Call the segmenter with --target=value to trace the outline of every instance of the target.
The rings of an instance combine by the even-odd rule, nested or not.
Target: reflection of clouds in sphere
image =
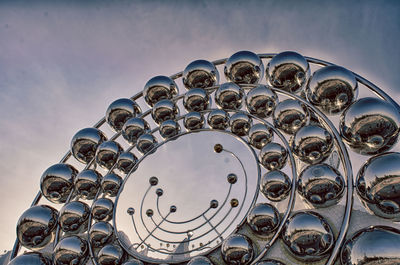
[[[93,200],[96,195],[100,185],[100,180],[102,177],[100,173],[98,171],[90,169],[88,169],[80,172],[75,179],[75,188],[77,195],[81,198],[88,200]]]
[[[122,147],[121,146],[118,142],[114,141],[105,141],[98,146],[96,153],[96,163],[100,166],[106,169],[111,169],[117,161],[117,160],[119,156],[123,151]]]
[[[178,116],[179,112],[179,110],[176,105],[173,101],[167,99],[163,99],[155,104],[152,109],[152,117],[154,121],[158,124],[160,124],[165,121],[167,120],[174,119]]]
[[[26,253],[23,253],[25,254],[16,257],[9,262],[8,265],[25,265],[29,264],[42,265],[49,265],[52,263],[51,262],[48,258],[37,252],[30,252]]]
[[[99,144],[107,140],[106,136],[97,128],[86,128],[77,132],[73,137],[71,141],[71,151],[73,156],[79,161],[86,164],[90,162],[94,158],[96,150]]]
[[[179,90],[175,82],[170,77],[164,76],[155,76],[149,80],[146,84],[144,88],[143,93],[144,98],[148,105],[152,107],[156,103],[164,99],[171,99],[178,94]]]
[[[141,109],[137,103],[130,99],[124,98],[116,100],[110,104],[107,110],[105,115],[106,121],[114,131],[120,131],[127,120],[141,113]]]
[[[184,125],[186,129],[190,130],[194,130],[203,128],[205,122],[204,117],[201,113],[197,112],[191,112],[187,114],[186,114],[184,118]]]
[[[269,236],[272,232],[276,230],[280,222],[280,216],[278,211],[273,205],[266,203],[259,203],[254,206],[250,211],[247,217],[247,222],[252,230],[257,234],[263,236]]]
[[[258,149],[260,149],[271,141],[273,137],[273,132],[272,128],[269,127],[264,124],[260,123],[252,125],[248,133],[249,141],[249,142],[252,146]]]
[[[224,73],[227,79],[227,80],[240,84],[256,84],[262,79],[264,72],[264,66],[262,61],[257,54],[249,51],[239,51],[231,56],[227,61],[224,68]]]
[[[167,139],[175,136],[179,134],[181,129],[179,123],[173,120],[167,120],[162,123],[161,124],[159,130],[161,136],[165,139]]]
[[[93,247],[96,248],[102,247],[113,240],[114,231],[112,226],[108,222],[100,221],[95,223],[91,226],[91,227],[89,231],[89,239]]]
[[[88,248],[87,241],[81,237],[75,236],[66,237],[61,239],[55,247],[53,253],[53,260],[54,264],[70,264],[83,265],[85,261],[88,254]]]
[[[279,201],[283,200],[288,196],[291,189],[291,180],[284,172],[277,170],[266,172],[261,179],[260,187],[261,191],[268,200],[275,201]]]
[[[259,159],[261,163],[266,169],[271,170],[278,170],[283,168],[286,164],[288,153],[286,149],[281,145],[277,143],[269,143],[265,145],[264,145],[261,150],[259,154]]]
[[[248,111],[252,114],[260,118],[264,118],[269,117],[272,113],[278,101],[278,95],[267,86],[262,84],[260,84],[249,91],[246,96],[246,106]]]
[[[117,245],[113,244],[109,244],[105,246],[99,251],[97,256],[99,265],[119,264],[120,264],[123,258],[124,253],[121,247]]]
[[[204,89],[200,88],[193,88],[186,92],[183,99],[183,104],[186,110],[190,112],[191,111],[202,111],[208,109],[210,104],[210,99],[208,94]]]
[[[66,233],[77,234],[81,233],[87,230],[88,221],[90,214],[90,210],[89,206],[85,203],[80,201],[73,201],[65,204],[60,211],[58,221],[62,230]]]
[[[133,153],[129,152],[122,152],[119,156],[117,162],[116,168],[126,174],[130,172],[133,167],[134,167],[138,160],[138,159]]]
[[[100,221],[108,221],[112,219],[112,214],[114,206],[113,201],[107,198],[99,198],[93,203],[92,208],[92,215],[95,220]]]
[[[212,111],[208,114],[207,121],[211,128],[219,130],[224,130],[228,127],[229,123],[230,116],[229,115],[226,111],[217,109]]]
[[[111,197],[115,197],[118,193],[119,189],[122,184],[123,181],[121,177],[114,173],[109,173],[102,178],[101,183],[101,188],[103,193]]]
[[[204,60],[197,60],[192,62],[184,69],[182,79],[184,86],[188,89],[201,88],[205,88],[214,86],[218,84],[219,80],[219,73],[214,64],[208,61]]]
[[[235,134],[239,136],[243,136],[247,135],[252,123],[252,119],[247,115],[244,113],[239,112],[234,114],[233,114],[230,119],[230,123],[231,131]]]
[[[242,88],[236,84],[232,82],[228,82],[228,83],[221,84],[215,93],[215,102],[218,106],[219,108],[227,110],[236,110],[241,108],[242,104],[242,100],[244,93]]]
[[[221,247],[221,253],[224,260],[227,264],[238,265],[244,265],[249,264],[252,260],[254,255],[254,251],[251,240],[247,236],[238,234],[234,234],[225,239]]]
[[[273,116],[274,125],[278,128],[289,134],[294,134],[302,127],[307,124],[309,118],[309,114],[307,108],[300,101],[291,99],[287,99],[279,103],[276,107],[274,111]]]

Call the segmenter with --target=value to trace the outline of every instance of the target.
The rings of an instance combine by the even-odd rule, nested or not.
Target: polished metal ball
[[[152,109],[152,117],[154,121],[158,124],[160,124],[165,121],[168,120],[173,120],[177,117],[179,113],[179,109],[178,108],[174,102],[168,99],[164,99],[156,103]]]
[[[96,151],[96,163],[103,168],[108,169],[108,170],[112,168],[117,161],[117,160],[119,156],[123,151],[123,149],[119,143],[115,141],[105,141],[99,145]]]
[[[310,211],[300,211],[292,215],[286,222],[283,228],[282,235],[282,239],[285,246],[295,258],[307,262],[320,260],[328,254],[334,245],[334,235],[328,222],[318,213]]]
[[[111,197],[115,197],[118,193],[123,181],[121,177],[114,173],[110,173],[106,175],[105,175],[101,181],[101,186],[102,192],[106,195]]]
[[[97,193],[100,186],[100,181],[102,177],[100,173],[98,171],[90,169],[87,169],[80,172],[75,179],[75,190],[78,196],[79,197],[83,199],[90,200],[94,199]]]
[[[230,173],[229,175],[228,173],[227,179],[228,183],[233,184],[235,184],[236,183],[238,178],[236,174],[232,173]]]
[[[111,103],[107,109],[105,117],[106,121],[114,131],[119,132],[127,120],[141,113],[140,106],[134,101],[130,99],[126,98],[121,98]]]
[[[252,208],[247,216],[247,223],[255,234],[262,236],[268,236],[272,234],[278,227],[280,223],[280,216],[278,211],[273,205],[266,203],[258,203]]]
[[[286,264],[282,262],[274,259],[264,259],[264,260],[257,263],[254,265],[284,265]]]
[[[260,118],[264,118],[269,117],[272,113],[278,101],[278,97],[276,93],[270,89],[267,85],[260,84],[249,91],[246,96],[246,105],[247,109],[251,114],[256,116]]]
[[[218,109],[216,109],[212,111],[208,114],[207,121],[209,125],[212,129],[223,130],[224,130],[228,127],[229,123],[230,116],[229,115],[226,111]]]
[[[91,245],[95,248],[103,247],[104,246],[109,243],[113,241],[114,237],[114,230],[111,224],[107,222],[99,221],[101,222],[97,222],[92,225],[89,231],[89,238]]]
[[[203,111],[209,108],[210,104],[210,98],[208,94],[204,89],[200,88],[193,88],[186,92],[183,99],[183,105],[187,111],[191,112],[192,111]]]
[[[99,198],[93,203],[92,208],[92,217],[97,221],[108,221],[112,219],[113,210],[114,206],[113,201],[107,198]]]
[[[38,250],[44,248],[48,244],[53,241],[55,234],[55,228],[57,227],[58,211],[50,206],[44,205],[38,205],[32,207],[28,209],[22,214],[17,223],[17,237],[21,245],[29,249],[34,250]]]
[[[239,51],[231,56],[227,61],[224,68],[224,73],[227,79],[232,82],[243,84],[255,84],[259,82],[263,78],[264,70],[264,66],[262,61],[258,55],[252,52],[248,51]]]
[[[122,152],[119,156],[117,161],[116,168],[118,169],[125,174],[128,174],[136,164],[138,160],[138,159],[133,153],[129,152]]]
[[[135,259],[131,260],[130,260],[123,263],[122,265],[144,265],[144,263],[142,261]]]
[[[179,134],[181,130],[180,126],[178,122],[174,120],[167,120],[160,124],[159,131],[160,135],[165,139],[168,139],[175,136]]]
[[[73,137],[71,141],[71,152],[74,157],[79,161],[86,164],[90,162],[94,157],[98,146],[103,142],[107,140],[106,136],[99,129],[95,128],[86,128],[77,132]]]
[[[261,179],[260,185],[260,189],[264,196],[271,201],[282,201],[288,196],[291,189],[291,180],[284,172],[277,170],[266,172]]]
[[[61,230],[67,234],[78,234],[82,233],[86,231],[88,226],[88,222],[90,214],[90,210],[89,206],[85,203],[80,201],[72,201],[67,203],[62,207],[60,211],[58,220]]]
[[[321,127],[317,125],[308,125],[299,129],[291,139],[291,148],[295,155],[302,161],[309,164],[317,164],[322,162],[327,159],[333,149],[333,137],[326,129]]]
[[[213,264],[207,257],[201,256],[197,256],[193,258],[186,264],[189,265],[213,265]]]
[[[269,62],[266,69],[266,74],[269,81],[274,87],[279,88],[292,93],[296,93],[302,90],[306,86],[307,80],[310,75],[310,68],[308,63],[306,59],[301,55],[295,52],[291,51],[285,51],[274,56]]]
[[[309,112],[304,104],[297,100],[290,99],[286,99],[278,104],[275,109],[273,115],[273,119],[275,127],[276,127],[288,134],[295,134],[299,129],[307,124],[309,120]]]
[[[230,119],[230,127],[233,134],[240,136],[246,136],[252,125],[252,120],[249,116],[244,113],[240,112],[236,112],[238,113],[233,114]]]
[[[146,103],[152,107],[156,103],[164,99],[171,99],[179,93],[178,87],[174,81],[170,78],[166,76],[157,76],[150,79],[146,84],[143,91],[143,95]]]
[[[377,98],[362,98],[351,105],[342,113],[340,123],[340,132],[342,137],[353,151],[365,155],[373,155],[390,150],[395,144],[397,142],[400,129],[400,112],[390,103]]]
[[[215,95],[215,102],[219,108],[226,110],[237,110],[241,108],[243,100],[243,96],[244,94],[243,89],[236,84],[232,82],[228,82],[228,83],[221,84],[219,88],[216,90]]]
[[[124,125],[122,129],[122,135],[124,139],[128,141],[131,145],[136,143],[138,138],[142,135],[150,132],[150,126],[146,120],[136,117],[138,118],[132,118],[128,120],[127,121]]]
[[[124,253],[121,247],[117,245],[113,244],[109,244],[105,246],[99,251],[99,252],[97,256],[99,265],[117,265],[121,264],[122,261],[124,256]]]
[[[345,181],[343,177],[340,172],[331,166],[323,163],[324,164],[317,164],[309,166],[300,173],[298,180],[298,192],[304,199],[307,203],[316,208],[322,207],[326,207],[337,204],[343,195],[345,188]]]
[[[73,166],[66,164],[59,163],[61,164],[56,164],[50,167],[42,174],[40,182],[40,186],[41,192],[45,198],[54,203],[65,203],[68,197],[72,190],[73,186],[73,182],[78,172]]]
[[[356,180],[356,190],[362,201],[369,211],[380,217],[381,217],[395,221],[400,221],[400,153],[396,152],[397,153],[386,153],[374,156],[367,161],[359,170]]]
[[[204,117],[201,113],[197,112],[191,112],[185,115],[183,123],[185,128],[190,131],[200,129],[204,127]]]
[[[272,128],[269,127],[264,124],[260,123],[252,125],[248,133],[249,143],[254,147],[258,149],[260,149],[270,142],[272,142],[271,141],[273,137],[273,132]]]
[[[211,200],[210,203],[210,208],[214,209],[218,207],[219,204],[217,200]]]
[[[140,153],[141,152],[143,154],[150,152],[157,144],[157,139],[151,134],[144,134],[140,136],[137,141],[137,146],[136,146]]]
[[[266,169],[271,170],[278,170],[283,168],[286,164],[288,153],[286,149],[281,145],[280,144],[271,142],[265,145],[264,145],[259,154],[259,160],[260,162]]]
[[[346,265],[357,265],[400,264],[400,230],[392,227],[384,226],[371,226],[358,231],[347,240],[343,246],[341,252],[341,264]]]
[[[86,264],[85,262],[87,258],[88,254],[88,246],[87,241],[80,237],[76,236],[69,236],[61,239],[55,247],[53,251],[53,265],[64,265],[68,264],[81,265]]]
[[[192,62],[185,68],[183,72],[182,79],[184,85],[187,89],[202,88],[206,88],[214,86],[218,84],[219,80],[219,73],[214,64],[206,60],[197,60]]]
[[[306,90],[306,96],[309,101],[327,114],[336,114],[341,112],[353,102],[356,100],[358,93],[358,83],[353,73],[345,68],[338,66],[326,66],[313,73]]]
[[[37,252],[28,252],[14,258],[7,264],[10,265],[28,265],[26,264],[33,265],[50,265],[52,264],[51,260],[41,254],[42,253]]]
[[[238,234],[233,234],[224,240],[221,247],[221,252],[223,259],[227,264],[232,265],[245,265],[249,264],[252,260],[254,256],[254,252],[251,240],[247,236]]]

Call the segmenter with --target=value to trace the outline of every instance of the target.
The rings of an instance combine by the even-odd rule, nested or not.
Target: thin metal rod
[[[206,217],[204,214],[203,216],[207,223],[211,226],[212,230],[216,232],[220,238],[222,241],[223,239],[222,235],[218,232],[218,231]]]

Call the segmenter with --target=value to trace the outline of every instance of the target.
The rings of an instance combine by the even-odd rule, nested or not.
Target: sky
[[[213,60],[228,57],[239,50],[248,50],[258,53],[280,52],[292,50],[307,56],[319,58],[345,67],[367,78],[397,100],[400,95],[400,2],[396,1],[128,1],[88,1],[83,4],[79,1],[0,1],[0,112],[3,116],[0,120],[0,232],[2,236],[0,250],[11,249],[15,236],[15,225],[21,213],[28,208],[38,190],[41,175],[51,165],[57,163],[69,148],[71,138],[79,129],[91,126],[103,116],[108,105],[117,98],[130,96],[142,90],[147,80],[156,75],[170,75],[180,71],[193,60],[200,59]]]

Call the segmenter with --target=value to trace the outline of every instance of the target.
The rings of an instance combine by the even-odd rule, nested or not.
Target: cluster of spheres
[[[123,243],[114,226],[115,202],[128,175],[133,174],[146,155],[156,153],[159,145],[189,132],[200,132],[205,129],[228,133],[242,139],[254,150],[260,170],[258,195],[242,222],[234,223],[235,231],[213,247],[199,255],[189,255],[180,264],[202,265],[213,264],[246,265],[317,264],[400,264],[400,231],[396,222],[400,222],[400,153],[395,151],[400,129],[400,107],[382,91],[347,69],[289,51],[276,54],[258,54],[248,51],[240,51],[228,58],[214,63],[204,60],[192,61],[182,72],[172,76],[155,76],[146,83],[142,92],[130,98],[117,99],[109,105],[104,118],[94,126],[80,130],[72,137],[70,150],[61,161],[45,170],[40,181],[40,190],[31,207],[22,214],[17,224],[17,239],[9,265],[35,264],[39,265],[94,264],[102,265],[165,264],[177,263],[172,251],[163,261],[151,258],[143,260]],[[351,219],[353,200],[358,200],[368,214],[393,225],[370,225],[347,233]],[[351,153],[364,161],[353,178]],[[367,92],[371,90],[378,94],[359,98],[362,87]],[[101,130],[102,126],[109,126],[114,133],[110,136]],[[240,200],[233,199],[229,202],[233,208],[241,204]],[[340,208],[341,223],[332,222]],[[339,153],[340,160],[337,164],[328,162]],[[227,181],[233,185],[238,179],[230,174]],[[225,147],[217,144],[213,148],[218,154]],[[210,208],[219,208],[218,201],[210,201]],[[129,207],[128,214],[135,215],[135,209]],[[157,179],[150,179],[150,185],[156,186]],[[339,117],[339,124],[334,124],[332,117]],[[183,83],[184,91],[177,84],[178,79]],[[164,193],[158,188],[157,197]],[[151,217],[154,212],[148,211],[147,216]]]

